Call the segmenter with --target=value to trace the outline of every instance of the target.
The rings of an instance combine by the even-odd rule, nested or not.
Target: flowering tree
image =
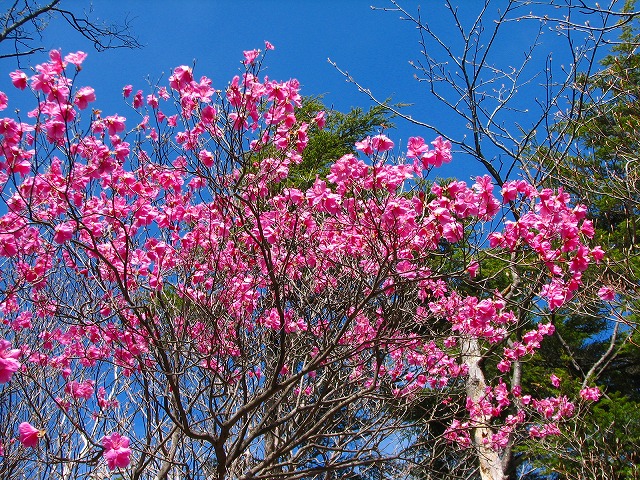
[[[365,477],[369,469],[389,476],[407,467],[399,430],[409,425],[386,411],[387,393],[406,405],[426,391],[442,398],[437,412],[447,426],[441,437],[454,448],[475,444],[481,451],[482,478],[502,478],[503,468],[494,462],[516,434],[539,438],[559,433],[558,423],[574,414],[574,404],[566,397],[536,398],[513,381],[519,362],[535,353],[554,325],[542,321],[513,342],[508,335],[523,326],[509,303],[520,281],[536,284],[533,304],[558,308],[581,288],[581,273],[604,253],[585,242],[594,233],[583,206],[573,206],[563,191],[537,190],[525,181],[505,182],[498,199],[489,176],[478,177],[472,186],[455,180],[421,191],[418,180],[443,163],[451,161],[450,143],[439,138],[428,144],[420,137],[411,138],[405,155],[393,156],[394,142],[380,133],[356,143],[363,158],[348,153],[332,165],[328,176],[305,191],[284,185],[290,169],[301,161],[310,125],[295,117],[301,100],[296,80],[281,82],[259,76],[263,56],[256,50],[245,52],[244,71],[219,91],[206,76],[196,80],[190,67],[176,67],[168,83],[147,93],[124,87],[135,120],[89,108],[96,98],[93,88],[77,84],[83,52],[63,56],[56,51],[29,76],[19,71],[11,74],[14,85],[35,95],[36,103],[26,119],[5,118],[0,121],[4,213],[0,218],[1,300],[0,353],[1,475],[104,479],[111,470],[126,478],[258,478]],[[510,291],[487,289],[479,294],[465,293],[482,265],[477,261],[480,248],[530,273],[514,279]],[[479,361],[491,351],[497,358],[496,378],[486,378]],[[466,384],[465,409],[450,405],[449,394]],[[581,397],[596,401],[600,391],[585,387]],[[461,252],[454,263],[447,246],[456,244]],[[320,111],[311,122],[321,129],[325,118]]]

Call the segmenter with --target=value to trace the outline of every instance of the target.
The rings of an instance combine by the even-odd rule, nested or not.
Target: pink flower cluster
[[[599,388],[597,387],[587,387],[581,390],[580,391],[580,396],[585,400],[589,401],[593,401],[595,402],[599,400],[602,394]]]
[[[131,463],[131,449],[129,448],[130,440],[127,436],[121,436],[119,433],[115,432],[110,435],[103,437],[101,442],[104,448],[104,456],[107,461],[108,466],[111,471],[117,468],[125,468]]]

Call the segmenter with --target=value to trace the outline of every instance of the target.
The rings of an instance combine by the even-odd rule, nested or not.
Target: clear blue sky
[[[415,117],[436,125],[444,131],[458,137],[466,132],[464,123],[430,96],[426,85],[416,81],[409,61],[421,59],[418,32],[412,23],[400,20],[398,12],[373,11],[370,7],[373,1],[379,7],[393,7],[388,0],[288,0],[276,1],[186,0],[182,1],[158,0],[111,0],[95,2],[93,16],[121,23],[126,16],[131,22],[133,32],[144,46],[141,50],[111,50],[99,53],[60,19],[56,19],[45,32],[42,41],[47,49],[61,48],[64,52],[83,50],[90,53],[78,82],[95,87],[98,98],[97,107],[106,112],[126,114],[126,107],[121,100],[121,89],[126,83],[145,90],[147,79],[153,82],[168,75],[175,66],[196,63],[196,76],[207,75],[222,89],[239,70],[243,49],[262,48],[266,39],[277,47],[269,54],[266,73],[272,78],[285,79],[295,77],[301,82],[303,95],[324,95],[326,105],[344,111],[353,106],[368,107],[370,101],[326,61],[330,58],[364,85],[372,90],[378,98],[413,104],[404,110]],[[492,62],[501,67],[516,64],[522,59],[533,32],[523,23],[510,27]],[[441,36],[445,42],[455,48],[460,42],[440,0],[423,0],[422,16]],[[454,175],[466,180],[478,170],[470,160],[457,155],[449,168],[438,173],[443,176]],[[431,140],[435,134],[397,121],[398,130],[390,135],[404,149],[408,137],[416,134]],[[472,19],[484,2],[477,0],[460,0],[462,18]],[[558,46],[558,36],[550,34],[545,37],[539,51],[541,58]],[[11,60],[4,63],[0,88],[15,96],[5,75],[15,67]],[[522,92],[522,106],[534,99],[535,83],[531,92]],[[68,3],[68,8],[80,9],[89,6],[88,0]],[[412,12],[416,11],[416,2],[409,0],[402,2]],[[515,116],[505,120],[511,123],[520,122],[522,118]],[[41,56],[28,59],[32,63],[42,60]],[[538,61],[533,70],[542,68],[544,64]]]

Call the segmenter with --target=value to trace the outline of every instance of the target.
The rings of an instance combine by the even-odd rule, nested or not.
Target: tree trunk
[[[478,456],[480,473],[482,480],[506,480],[507,476],[504,472],[507,463],[500,453],[491,448],[492,431],[489,426],[490,416],[483,416],[476,419],[476,426],[472,432],[472,441]],[[487,383],[480,365],[481,355],[480,347],[476,338],[467,338],[462,340],[461,344],[463,361],[467,366],[469,371],[466,383],[466,394],[475,404],[484,397]]]

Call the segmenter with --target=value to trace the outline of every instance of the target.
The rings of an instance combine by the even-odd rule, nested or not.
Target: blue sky
[[[243,50],[263,47],[265,39],[271,41],[277,49],[269,53],[266,72],[270,77],[280,79],[296,78],[301,82],[303,95],[323,95],[326,105],[344,112],[353,106],[367,107],[371,102],[327,62],[329,57],[381,99],[391,98],[393,102],[410,103],[404,112],[435,125],[452,136],[459,137],[466,133],[466,124],[431,97],[426,84],[415,81],[409,61],[421,59],[418,32],[412,23],[401,20],[398,12],[373,11],[369,6],[394,7],[388,0],[299,0],[265,1],[142,0],[136,1],[111,0],[96,3],[90,17],[122,22],[127,17],[131,22],[132,30],[145,48],[138,50],[110,50],[99,53],[60,19],[56,19],[45,32],[42,41],[46,49],[59,48],[66,52],[80,50],[90,52],[78,82],[95,87],[98,98],[97,107],[106,112],[126,114],[126,108],[121,99],[122,85],[133,84],[135,89],[147,87],[147,80],[153,82],[166,77],[176,65],[196,63],[196,76],[209,75],[217,88],[223,88],[239,70]],[[501,68],[519,63],[532,37],[532,26],[523,22],[508,28],[491,62]],[[421,15],[454,50],[460,46],[460,40],[441,0],[425,0]],[[438,173],[443,176],[455,175],[466,180],[479,170],[473,161],[458,155],[448,168]],[[435,134],[398,120],[397,130],[389,135],[404,149],[408,136],[419,135],[431,140]],[[537,51],[541,57],[532,66],[531,76],[544,66],[543,61],[548,53],[561,47],[557,35],[548,34]],[[460,14],[464,21],[471,21],[484,2],[477,0],[460,0]],[[520,95],[523,108],[534,99],[536,86],[535,81]],[[509,128],[517,122],[527,123],[524,114],[505,118]],[[89,2],[79,1],[69,3],[74,9],[89,8]],[[6,76],[0,79],[0,89],[11,92]],[[409,11],[416,13],[416,3],[408,0],[404,4]],[[15,66],[6,60],[2,67],[7,74]],[[34,63],[44,58],[35,56],[28,61]]]

